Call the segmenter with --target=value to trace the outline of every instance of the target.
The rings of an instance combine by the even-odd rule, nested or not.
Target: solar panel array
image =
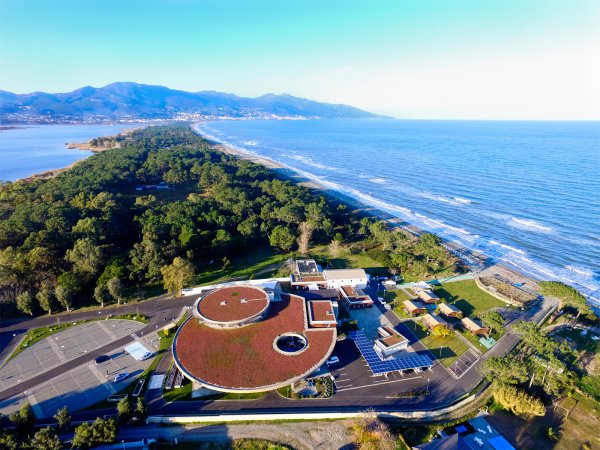
[[[409,356],[387,360],[382,360],[373,348],[373,343],[366,336],[363,331],[351,332],[351,336],[360,352],[363,357],[366,361],[373,374],[377,375],[395,371],[399,371],[433,366],[432,360],[427,356],[415,354],[414,356]]]

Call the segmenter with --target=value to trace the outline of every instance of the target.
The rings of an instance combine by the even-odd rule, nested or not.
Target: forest
[[[455,270],[458,261],[442,247],[438,237],[427,233],[417,236],[400,229],[389,229],[385,223],[355,212],[347,205],[327,196],[323,192],[296,184],[265,167],[219,152],[186,125],[152,126],[118,138],[120,147],[94,155],[53,178],[5,182],[0,185],[0,298],[3,316],[19,313],[32,315],[70,309],[96,300],[100,304],[125,301],[134,287],[161,282],[169,286],[167,278],[183,270],[190,274],[179,281],[190,284],[213,264],[227,265],[232,258],[269,246],[279,252],[308,255],[313,244],[331,244],[369,253],[370,257],[389,267],[392,273],[411,274],[424,278],[440,272]]]

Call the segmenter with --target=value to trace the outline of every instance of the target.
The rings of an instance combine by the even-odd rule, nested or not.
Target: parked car
[[[110,360],[110,356],[106,355],[101,355],[94,359],[95,364],[97,365],[103,362]]]
[[[327,365],[331,365],[338,364],[340,361],[338,357],[336,356],[331,356],[326,362]]]
[[[114,377],[113,382],[118,382],[128,377],[129,375],[129,373],[128,372],[124,372],[119,374]]]

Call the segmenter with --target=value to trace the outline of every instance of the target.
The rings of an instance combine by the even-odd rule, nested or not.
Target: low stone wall
[[[184,424],[197,423],[215,423],[249,421],[311,420],[349,419],[363,416],[366,412],[364,408],[348,412],[282,413],[236,414],[181,416],[149,416],[146,423]],[[376,411],[377,415],[384,420],[399,421],[423,420],[428,421],[444,420],[453,418],[453,414],[461,417],[484,404],[489,398],[488,388],[483,390],[447,407],[431,410],[399,411]],[[469,411],[465,411],[468,407]]]

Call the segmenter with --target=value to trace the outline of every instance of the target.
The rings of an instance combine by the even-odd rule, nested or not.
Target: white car
[[[151,352],[147,352],[142,356],[142,360],[146,360],[150,358],[155,354]]]
[[[129,373],[128,372],[124,372],[119,374],[114,377],[113,382],[118,382],[128,377],[129,375]]]
[[[338,357],[336,356],[331,356],[326,362],[327,365],[331,365],[338,364],[340,361]]]

